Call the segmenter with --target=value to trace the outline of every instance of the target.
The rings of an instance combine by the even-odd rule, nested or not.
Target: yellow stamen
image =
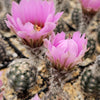
[[[37,31],[40,31],[41,29],[41,27],[37,25],[34,25],[34,29]]]

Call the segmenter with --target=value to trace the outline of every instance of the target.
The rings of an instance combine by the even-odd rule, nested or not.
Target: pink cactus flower
[[[63,69],[67,70],[74,67],[75,65],[80,63],[81,61],[81,59],[84,55],[87,50],[87,39],[85,39],[85,35],[84,33],[82,37],[81,38],[81,34],[80,32],[76,32],[74,33],[72,38],[65,39],[65,34],[63,31],[62,33],[55,35],[57,36],[53,35],[52,36],[50,40],[45,39],[44,42],[45,47],[48,49],[47,56],[50,60],[52,63],[54,68],[55,67],[57,69],[61,69],[59,70]]]
[[[37,94],[30,100],[40,100],[39,96]]]
[[[97,12],[100,8],[100,0],[80,0],[82,6],[85,10],[89,11],[93,11]]]
[[[55,15],[55,9],[53,0],[48,0],[50,1],[44,0],[21,0],[19,4],[15,3],[17,2],[12,2],[12,7],[11,12],[12,16],[8,15],[7,16],[7,20],[9,21],[6,21],[7,26],[21,38],[23,42],[24,43],[29,46],[32,47],[38,47],[42,45],[43,43],[43,39],[49,36],[55,28],[57,23],[57,22],[63,13],[64,12],[58,13]]]

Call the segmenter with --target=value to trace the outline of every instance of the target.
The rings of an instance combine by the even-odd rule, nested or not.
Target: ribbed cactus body
[[[82,17],[81,22],[79,26],[79,30],[82,34],[86,32],[87,32],[88,27],[92,21],[96,13],[90,13],[84,9],[82,9]]]
[[[64,13],[69,13],[71,6],[69,2],[69,0],[64,0],[62,3],[61,7],[61,11],[64,11]]]
[[[89,96],[92,96],[96,98],[100,98],[100,57],[97,57],[97,59],[95,63],[95,64],[92,65],[83,72],[81,79],[81,87],[85,94]]]
[[[81,16],[82,18],[81,10],[79,8],[75,8],[72,13],[72,20],[73,24],[75,24],[78,29],[80,22],[81,24]]]
[[[0,42],[0,61],[4,61],[6,58],[6,50],[5,49],[4,44],[1,40]]]
[[[13,88],[16,93],[24,93],[26,91],[27,92],[30,88],[34,87],[34,86],[36,82],[36,75],[37,71],[35,67],[31,65],[33,64],[29,63],[31,62],[27,62],[30,60],[24,59],[19,60],[21,59],[17,60],[16,60],[9,65],[9,69],[7,73],[8,83],[9,84],[11,88]]]
[[[57,24],[55,31],[56,33],[60,32],[59,33],[63,31],[64,31],[64,24],[65,24],[63,20],[62,19],[58,22],[58,26]]]
[[[97,40],[100,46],[100,25],[99,23],[97,30]]]
[[[99,97],[100,93],[100,78],[96,77],[96,79],[92,74],[91,70],[87,69],[83,74],[81,79],[81,83],[82,89],[83,89],[85,93],[87,93],[92,96],[92,95],[97,96],[98,95]]]
[[[96,41],[93,39],[88,39],[87,48],[89,49],[85,54],[85,58],[90,57],[94,54],[96,47]]]
[[[0,19],[0,29],[4,31],[10,31],[10,30],[7,26],[5,22],[5,19]]]

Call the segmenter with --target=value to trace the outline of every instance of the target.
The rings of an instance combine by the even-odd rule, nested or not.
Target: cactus
[[[99,23],[97,30],[98,35],[97,36],[97,40],[100,45],[100,25]]]
[[[37,78],[36,74],[37,76],[37,70],[33,65],[28,59],[18,59],[14,61],[9,65],[8,73],[7,71],[8,85],[12,88],[13,88],[14,91],[18,94],[28,93],[31,88],[34,87],[34,86],[36,82],[36,76]]]
[[[65,0],[62,2],[61,11],[64,11],[64,13],[69,13],[71,6],[69,2],[70,1]]]
[[[100,23],[100,11],[99,13],[98,11],[96,20],[99,25]]]
[[[63,20],[61,20],[63,19],[59,20],[57,27],[56,25],[55,33],[59,32],[59,33],[63,31],[64,31],[64,24],[65,24]]]
[[[3,6],[1,0],[0,3],[0,14],[2,12]]]
[[[72,13],[72,21],[74,25],[75,23],[77,30],[79,26],[79,23],[81,23],[81,19],[82,15],[81,10],[79,8],[75,8]]]
[[[6,53],[5,46],[3,45],[5,45],[1,38],[0,39],[1,39],[0,42],[0,61],[4,61],[6,58]]]
[[[100,98],[100,56],[98,56],[95,63],[84,71],[81,78],[81,87],[85,94],[89,96],[94,96],[96,98]]]
[[[7,26],[4,20],[6,19],[0,19],[0,30],[6,31],[10,31],[10,30]]]
[[[0,61],[4,61],[6,57],[6,52],[4,46],[0,44]]]
[[[96,14],[95,10],[93,13],[92,11],[90,12],[87,10],[83,8],[82,9],[82,17],[81,22],[79,26],[79,29],[78,29],[82,34],[86,32],[88,28],[88,27],[92,21],[94,17]]]
[[[32,59],[33,59],[37,62],[40,60],[44,60],[42,59],[48,60],[46,58],[45,51],[46,53],[46,48],[44,46],[33,48],[31,48],[25,45],[26,48],[29,55],[29,58]]]
[[[49,90],[43,98],[42,100],[69,100],[70,97],[69,96],[64,90],[63,92],[63,87],[66,82],[68,79],[67,75],[68,77],[68,72],[67,74],[65,70],[59,71],[53,68],[50,68],[49,71],[51,76],[49,78],[50,82],[49,80],[50,87],[49,85]]]
[[[94,54],[96,46],[96,41],[93,39],[88,39],[87,48],[90,49],[86,52],[84,57],[86,57],[84,58],[90,57]]]
[[[55,5],[56,9],[56,12],[60,11],[61,7],[61,5],[64,0],[54,0]]]

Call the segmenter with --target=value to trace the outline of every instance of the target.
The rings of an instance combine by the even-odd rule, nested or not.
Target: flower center
[[[34,29],[37,31],[40,31],[42,27],[38,26],[39,25],[34,25]]]

